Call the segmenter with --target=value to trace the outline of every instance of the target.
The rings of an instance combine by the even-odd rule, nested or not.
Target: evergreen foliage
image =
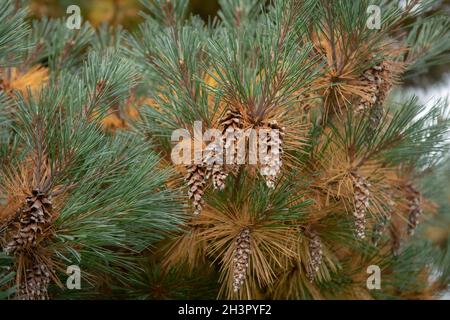
[[[428,13],[434,2],[410,0],[401,8],[394,1],[292,0],[263,1],[221,0],[219,16],[207,22],[189,14],[188,0],[143,0],[145,21],[133,32],[104,24],[96,30],[85,21],[79,30],[66,28],[64,19],[28,20],[26,8],[18,8],[10,0],[2,0],[0,15],[0,241],[0,299],[71,298],[172,299],[424,299],[437,298],[448,289],[450,277],[449,214],[449,127],[448,102],[443,100],[428,108],[415,98],[401,99],[392,94],[405,80],[425,74],[430,67],[449,63],[450,37],[449,16]],[[243,129],[277,128],[282,131],[280,172],[267,179],[260,164],[237,164],[215,167],[223,181],[223,189],[208,180],[208,168],[172,164],[172,131],[183,128],[194,137],[196,120],[201,122],[204,130],[215,127],[225,133],[232,123]],[[81,267],[81,290],[66,289],[67,267],[73,265]],[[371,290],[366,286],[367,268],[373,264],[381,268],[381,289]],[[367,27],[367,6],[375,4],[381,8],[381,30]]]

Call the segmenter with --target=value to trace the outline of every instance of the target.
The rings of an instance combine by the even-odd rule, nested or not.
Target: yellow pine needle
[[[34,95],[48,80],[48,69],[44,67],[40,66],[34,66],[29,69],[25,71],[22,71],[17,68],[11,68],[7,71],[8,70],[0,70],[0,77],[3,81],[3,85],[6,91],[11,91],[15,90],[19,91],[26,96],[29,88]]]

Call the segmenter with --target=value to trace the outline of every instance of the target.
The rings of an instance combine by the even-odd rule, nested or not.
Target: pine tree
[[[202,121],[203,127],[223,128],[223,119],[235,119],[242,130],[263,128],[272,122],[282,129],[280,172],[269,176],[260,174],[262,168],[248,163],[239,165],[237,174],[227,174],[224,190],[217,190],[206,174],[201,187],[202,211],[197,211],[195,202],[185,231],[163,246],[168,249],[162,263],[170,267],[182,266],[194,271],[210,261],[219,269],[220,297],[233,298],[319,299],[324,298],[409,298],[427,287],[424,281],[428,269],[426,255],[412,255],[420,249],[434,257],[434,268],[439,269],[445,253],[428,246],[423,235],[408,236],[419,220],[430,219],[436,207],[419,192],[420,178],[440,163],[448,147],[446,143],[449,122],[442,102],[427,110],[414,98],[393,100],[391,92],[400,87],[403,80],[426,71],[426,66],[446,63],[448,46],[441,41],[449,37],[447,16],[425,16],[432,3],[410,1],[403,9],[393,4],[379,2],[383,18],[380,31],[366,27],[368,1],[275,1],[267,6],[258,1],[230,1],[220,1],[219,19],[205,25],[196,17],[187,17],[187,1],[160,1],[147,6],[150,12],[138,33],[129,37],[129,50],[147,76],[152,103],[141,109],[142,121],[137,124],[139,131],[152,138],[169,157],[171,151],[170,136],[172,129],[183,128],[194,134],[194,121]],[[380,292],[368,290],[364,281],[367,267],[373,264],[379,265],[387,285]],[[446,283],[443,277],[438,288],[443,289]],[[411,280],[405,281],[406,273],[414,275]],[[176,166],[181,174],[184,170],[182,166]],[[203,142],[205,151],[209,142]]]
[[[448,288],[450,278],[448,200],[444,185],[448,183],[449,117],[445,100],[426,108],[417,98],[401,96],[402,82],[423,75],[430,67],[449,63],[450,18],[444,14],[428,15],[434,1],[407,1],[403,8],[392,1],[308,0],[251,1],[221,0],[218,17],[206,22],[189,14],[188,0],[144,0],[144,21],[135,33],[103,25],[96,30],[85,22],[80,30],[65,29],[63,20],[26,21],[26,11],[10,4],[0,11],[0,77],[1,169],[0,187],[0,298],[30,299],[96,297],[158,299],[208,298],[249,299],[435,299]],[[193,138],[184,149],[198,162],[175,164],[173,131],[180,130]],[[277,133],[257,141],[256,146],[272,151],[250,164],[250,134],[266,130]],[[66,267],[77,264],[82,270],[82,290],[65,290]],[[381,267],[381,290],[371,290],[366,286],[367,268],[373,264]],[[367,8],[372,4],[381,8],[381,29],[369,28]],[[247,146],[246,153],[223,163],[216,161],[217,154],[235,154],[240,144]],[[220,139],[202,139],[207,128],[218,129]]]
[[[32,32],[24,20],[25,11],[14,12],[13,5],[7,5],[0,18],[4,21],[0,35],[2,45],[2,84],[11,84],[10,78],[15,69],[20,78],[16,82],[31,82],[24,88],[5,85],[2,89],[1,110],[2,115],[0,237],[2,249],[0,291],[3,297],[31,300],[65,297],[82,294],[92,296],[103,294],[102,290],[109,290],[105,284],[114,281],[123,285],[128,281],[127,272],[139,267],[139,253],[163,238],[165,234],[178,229],[182,220],[180,194],[166,184],[173,174],[169,169],[161,168],[161,159],[140,137],[126,131],[109,136],[102,125],[102,119],[117,105],[123,103],[136,83],[137,74],[133,64],[114,48],[96,50],[90,43],[94,38],[94,30],[86,24],[81,30],[72,31],[64,27],[63,21],[34,21]],[[67,267],[73,265],[80,267],[82,290],[76,292],[66,289]],[[49,77],[45,78],[23,74],[21,70],[34,70],[34,75],[39,74],[37,63],[45,58]],[[10,61],[9,56],[23,58]]]

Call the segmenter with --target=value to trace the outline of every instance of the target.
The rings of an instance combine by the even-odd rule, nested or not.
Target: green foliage
[[[214,299],[217,295],[217,285],[216,287],[217,277],[213,271],[203,268],[194,273],[190,273],[181,267],[179,268],[173,268],[166,270],[160,265],[153,261],[143,260],[140,268],[134,270],[129,277],[127,285],[115,288],[115,292],[121,299],[148,300],[181,300]]]
[[[437,15],[424,19],[420,19],[411,27],[411,31],[408,33],[407,42],[410,48],[405,58],[413,62],[408,67],[408,68],[405,78],[411,78],[419,76],[428,71],[430,67],[437,65],[442,65],[450,63],[449,53],[450,49],[450,19],[448,15],[444,16]]]
[[[222,0],[217,19],[206,22],[188,15],[188,0],[143,1],[145,20],[134,33],[102,24],[97,30],[85,22],[80,30],[69,30],[62,19],[26,20],[27,11],[8,4],[0,8],[0,76],[11,73],[16,65],[21,73],[42,66],[50,75],[38,88],[8,89],[0,85],[0,218],[0,245],[6,247],[14,214],[26,200],[36,176],[44,175],[54,202],[54,217],[33,254],[41,255],[52,270],[51,296],[56,298],[197,299],[222,297],[237,298],[303,299],[370,298],[399,299],[419,296],[427,290],[429,274],[436,276],[433,284],[436,294],[446,289],[450,278],[448,237],[433,244],[427,238],[427,226],[448,225],[449,199],[443,189],[449,183],[448,138],[450,123],[446,100],[427,108],[414,98],[404,101],[379,101],[384,115],[376,122],[371,112],[354,113],[368,83],[361,80],[364,72],[384,61],[405,64],[406,72],[400,67],[392,82],[420,75],[432,66],[449,63],[449,17],[426,15],[433,1],[408,2],[405,10],[389,1],[309,0],[256,1]],[[204,128],[216,126],[223,115],[228,109],[238,110],[247,127],[255,128],[274,118],[286,129],[283,171],[273,191],[253,167],[243,166],[227,176],[225,190],[205,190],[205,212],[193,219],[180,175],[167,162],[170,152],[170,136],[174,129],[192,130],[195,121],[201,121]],[[370,228],[382,220],[389,206],[385,193],[395,190],[396,207],[391,208],[404,224],[410,205],[402,190],[409,183],[420,185],[424,195],[439,205],[437,218],[432,218],[407,240],[399,255],[392,254],[391,238],[386,230],[378,245],[354,239],[354,187],[349,177],[358,170],[375,174],[365,178],[376,187],[370,190],[371,209],[367,216],[369,237],[376,232]],[[250,228],[253,246],[244,291],[235,296],[231,289],[236,236],[244,228]],[[11,299],[16,293],[18,256],[0,253],[0,299]],[[107,132],[103,121],[132,106],[139,115],[125,130]],[[312,282],[306,272],[313,255],[309,249],[311,229],[320,236],[323,260]],[[366,266],[376,264],[383,270],[382,291],[368,292],[365,286]],[[82,290],[63,290],[68,265],[79,265],[82,272]],[[382,6],[382,30],[372,30],[366,27],[369,3]],[[342,93],[344,103],[331,111],[327,105],[336,103]],[[191,254],[202,257],[190,266]],[[188,265],[171,263],[175,261],[189,261]],[[393,221],[388,232],[396,232]],[[399,53],[389,51],[398,45]],[[430,171],[433,176],[421,180]]]
[[[26,41],[25,41],[30,29],[28,25],[25,22],[25,18],[27,14],[27,10],[23,9],[17,10],[14,6],[13,2],[7,1],[6,3],[2,3],[0,10],[0,21],[2,21],[0,28],[0,68],[18,64],[21,60],[28,47]]]
[[[218,14],[221,21],[227,28],[231,29],[235,27],[239,27],[251,24],[251,23],[255,22],[258,16],[261,11],[262,6],[261,1],[255,0],[244,1],[242,0],[220,0],[219,3],[221,9]]]
[[[88,23],[84,23],[80,29],[70,29],[66,27],[66,21],[63,19],[52,19],[44,18],[40,20],[34,20],[31,27],[32,31],[29,42],[33,45],[33,49],[29,53],[33,60],[42,63],[44,62],[54,71],[56,76],[63,69],[67,71],[74,70],[78,67],[85,57],[85,53],[94,35],[94,30]]]
[[[143,16],[147,19],[152,19],[156,21],[162,25],[167,25],[182,24],[184,19],[187,15],[189,2],[188,0],[173,1],[167,0],[159,0],[155,1],[147,0],[141,0],[141,2],[149,12],[149,14],[143,13]]]
[[[12,270],[12,261],[13,259],[2,252],[0,252],[0,299],[6,299],[9,297],[13,296],[15,292],[15,286],[12,286],[8,288],[4,289],[3,289],[9,282],[13,281],[15,276],[15,272],[13,271]]]
[[[343,133],[332,125],[333,133],[328,137],[329,141],[334,141],[344,150],[352,150],[355,158],[359,158],[361,163],[372,160],[380,160],[395,165],[401,163],[418,169],[422,169],[433,160],[437,160],[448,151],[447,139],[450,125],[446,112],[447,104],[443,101],[439,101],[430,108],[418,103],[417,98],[413,98],[399,105],[393,105],[374,129],[370,114],[354,120],[351,113],[347,114],[346,124]]]
[[[94,45],[94,31],[87,23],[79,30],[68,30],[62,20],[50,20],[34,21],[29,39],[24,39],[27,28],[20,20],[26,15],[21,10],[15,20],[17,25],[2,25],[1,41],[8,41],[4,47],[9,50],[12,44],[29,43],[25,65],[44,64],[50,69],[49,83],[36,92],[11,92],[8,96],[1,91],[1,162],[2,168],[1,205],[6,207],[13,194],[3,185],[8,179],[27,194],[33,186],[21,184],[19,177],[28,171],[36,173],[48,168],[47,177],[55,207],[51,234],[45,237],[41,245],[58,280],[50,287],[54,297],[97,297],[105,291],[104,278],[118,284],[129,280],[128,273],[137,268],[140,254],[177,229],[183,221],[182,197],[177,190],[165,185],[174,175],[169,168],[161,168],[160,158],[148,143],[139,136],[129,132],[119,132],[114,135],[106,134],[100,122],[114,108],[129,98],[130,92],[137,84],[137,71],[133,63],[119,52],[120,30],[112,41],[103,29],[96,35],[101,41]],[[1,255],[0,292],[2,298],[13,297],[17,257]],[[82,271],[82,290],[76,293],[63,289],[66,277],[66,267],[70,265],[78,265]],[[5,244],[9,226],[2,224],[0,232],[2,248]],[[15,61],[7,60],[9,67]],[[5,57],[13,52],[5,51]]]

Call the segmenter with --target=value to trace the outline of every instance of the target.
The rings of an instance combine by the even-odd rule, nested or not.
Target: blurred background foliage
[[[83,18],[89,21],[92,25],[96,27],[105,22],[112,25],[121,25],[130,30],[134,30],[137,26],[143,20],[139,12],[145,9],[139,0],[29,0],[30,4],[32,17],[41,17],[45,16],[52,17],[60,17],[66,15],[66,10],[69,5],[78,5],[81,10]],[[424,76],[409,80],[405,85],[412,86],[426,87],[442,80],[450,70],[450,65],[429,68],[429,72]],[[220,8],[217,0],[190,0],[190,7],[191,13],[199,15],[206,21],[215,16]],[[450,14],[450,0],[437,0],[433,10],[427,14],[432,14],[445,12]]]
[[[78,5],[81,9],[83,17],[91,22],[92,25],[97,26],[104,22],[115,25],[120,24],[129,29],[134,29],[143,20],[138,13],[144,8],[139,0],[49,0],[30,0],[32,13],[36,17],[48,16],[51,17],[59,17],[65,15],[66,8],[70,5]],[[206,20],[211,16],[215,16],[219,8],[218,0],[190,0],[190,8],[192,13],[200,15]]]
[[[139,12],[146,10],[139,0],[29,0],[30,8],[30,18],[53,17],[61,17],[67,15],[66,10],[69,5],[78,5],[81,10],[83,20],[88,20],[93,26],[97,27],[104,23],[111,25],[121,25],[125,28],[131,31],[136,30],[138,25],[144,20]],[[438,98],[445,98],[445,95],[449,95],[450,87],[450,65],[440,65],[435,67],[431,67],[426,74],[408,80],[403,86],[409,88],[406,92],[413,92],[419,96],[426,104],[431,97]],[[214,18],[220,8],[217,0],[190,0],[190,13],[199,15],[206,21]],[[448,192],[442,193],[440,199],[431,198],[439,204],[444,219],[450,219],[450,189],[447,189]],[[429,236],[436,242],[446,242],[442,239],[447,239],[450,230],[440,228],[439,225],[431,225],[428,229]],[[450,171],[447,165],[425,180],[425,187],[436,179],[450,181]],[[434,7],[427,15],[439,13],[450,14],[450,0],[436,0]],[[438,88],[444,86],[444,90]]]
[[[144,6],[137,0],[26,0],[30,5],[30,18],[53,17],[62,17],[67,16],[66,10],[69,5],[76,5],[80,7],[83,19],[89,21],[95,28],[104,23],[112,25],[121,25],[130,30],[135,30],[143,20],[139,13],[144,10]],[[438,169],[423,180],[421,186],[425,195],[439,205],[439,217],[429,222],[425,231],[428,237],[441,247],[450,245],[448,241],[450,234],[450,188],[436,192],[435,185],[450,185],[450,161],[445,161]],[[175,275],[168,275],[167,283],[161,284],[159,268],[151,268],[152,272],[145,273],[146,277],[136,278],[134,297],[149,298],[146,289],[149,283],[154,292],[150,297],[151,298],[167,298],[171,288],[178,288],[174,291],[199,293],[203,291],[208,292],[215,290],[207,286],[200,288],[196,287],[196,291],[191,289],[190,283],[197,279],[185,279],[181,280]],[[444,97],[450,91],[450,76],[448,76],[450,65],[441,65],[429,69],[426,75],[410,79],[406,85],[425,102],[431,96]],[[190,0],[190,9],[192,14],[198,14],[206,21],[213,18],[219,9],[218,0]],[[433,11],[428,14],[433,14],[438,12],[450,14],[450,0],[437,0]],[[444,90],[437,90],[438,83],[446,80]],[[423,88],[424,93],[418,92],[417,87]],[[163,291],[161,287],[168,288]],[[399,90],[405,91],[403,87]],[[208,283],[215,283],[214,280]],[[212,297],[217,293],[213,292]]]

